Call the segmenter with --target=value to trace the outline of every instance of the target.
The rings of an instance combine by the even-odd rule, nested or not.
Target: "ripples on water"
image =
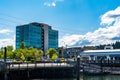
[[[102,75],[100,76],[80,76],[80,80],[120,80],[120,75]],[[31,79],[34,80],[77,80],[75,79]]]

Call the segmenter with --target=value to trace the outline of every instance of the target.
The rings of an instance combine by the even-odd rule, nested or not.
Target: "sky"
[[[51,25],[53,29],[58,30],[59,32],[59,46],[65,46],[67,45],[68,47],[77,46],[84,46],[104,44],[113,43],[120,40],[120,0],[0,0],[0,47],[5,47],[3,46],[11,45],[15,46],[15,32],[16,26],[26,24],[33,22],[45,23]]]

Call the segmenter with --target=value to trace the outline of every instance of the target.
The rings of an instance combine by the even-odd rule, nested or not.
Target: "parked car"
[[[5,63],[4,62],[0,60],[0,71],[4,70],[5,68]]]
[[[57,59],[53,61],[56,63],[60,63],[61,62],[60,59]]]
[[[4,66],[4,62],[0,60],[0,66]]]
[[[60,58],[60,62],[65,62],[65,58]]]
[[[67,62],[74,62],[76,60],[69,58],[68,57]]]
[[[22,60],[18,58],[17,58],[13,60],[13,63],[22,63]]]
[[[12,59],[6,58],[6,63],[12,63]],[[0,62],[3,62],[4,64],[4,59],[1,59]]]
[[[48,59],[41,59],[40,62],[43,63],[49,63],[53,61],[49,59]]]
[[[12,60],[10,59],[6,59],[6,63],[12,63]]]

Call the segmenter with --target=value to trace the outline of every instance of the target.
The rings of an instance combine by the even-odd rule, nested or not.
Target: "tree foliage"
[[[7,51],[13,51],[13,46],[7,46]]]
[[[104,49],[105,46],[111,46],[109,45],[113,46],[114,49],[120,49],[120,42],[118,41],[114,42],[116,43],[106,44],[96,46],[97,49]]]
[[[4,57],[4,52],[2,48],[0,51],[0,59],[3,59]]]
[[[25,48],[25,43],[23,42],[21,42],[20,48],[23,49]]]
[[[42,50],[38,50],[32,47],[28,48],[29,49],[25,48],[23,49],[21,48],[14,51],[14,56],[15,54],[16,58],[19,58],[23,61],[28,60],[28,61],[32,59],[32,60],[37,61],[35,60],[40,60],[41,56],[42,58],[43,52]]]
[[[48,55],[50,59],[54,59],[53,60],[58,58],[58,52],[53,48],[49,48],[51,49],[48,49],[46,54]]]
[[[38,50],[32,47],[26,48],[24,42],[22,42],[20,48],[13,51],[13,46],[7,46],[7,58],[14,59],[19,59],[23,61],[28,60],[30,61],[31,59],[35,61],[37,60],[41,60],[40,59],[43,55],[43,51],[42,50]],[[1,48],[0,51],[0,58],[2,58],[3,60],[4,56],[4,48]]]

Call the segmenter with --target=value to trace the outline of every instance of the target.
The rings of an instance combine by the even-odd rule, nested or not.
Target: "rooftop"
[[[116,54],[120,54],[120,49],[109,49],[105,50],[88,50],[84,51],[81,53],[79,54],[86,55],[107,55],[112,54],[110,55]]]

